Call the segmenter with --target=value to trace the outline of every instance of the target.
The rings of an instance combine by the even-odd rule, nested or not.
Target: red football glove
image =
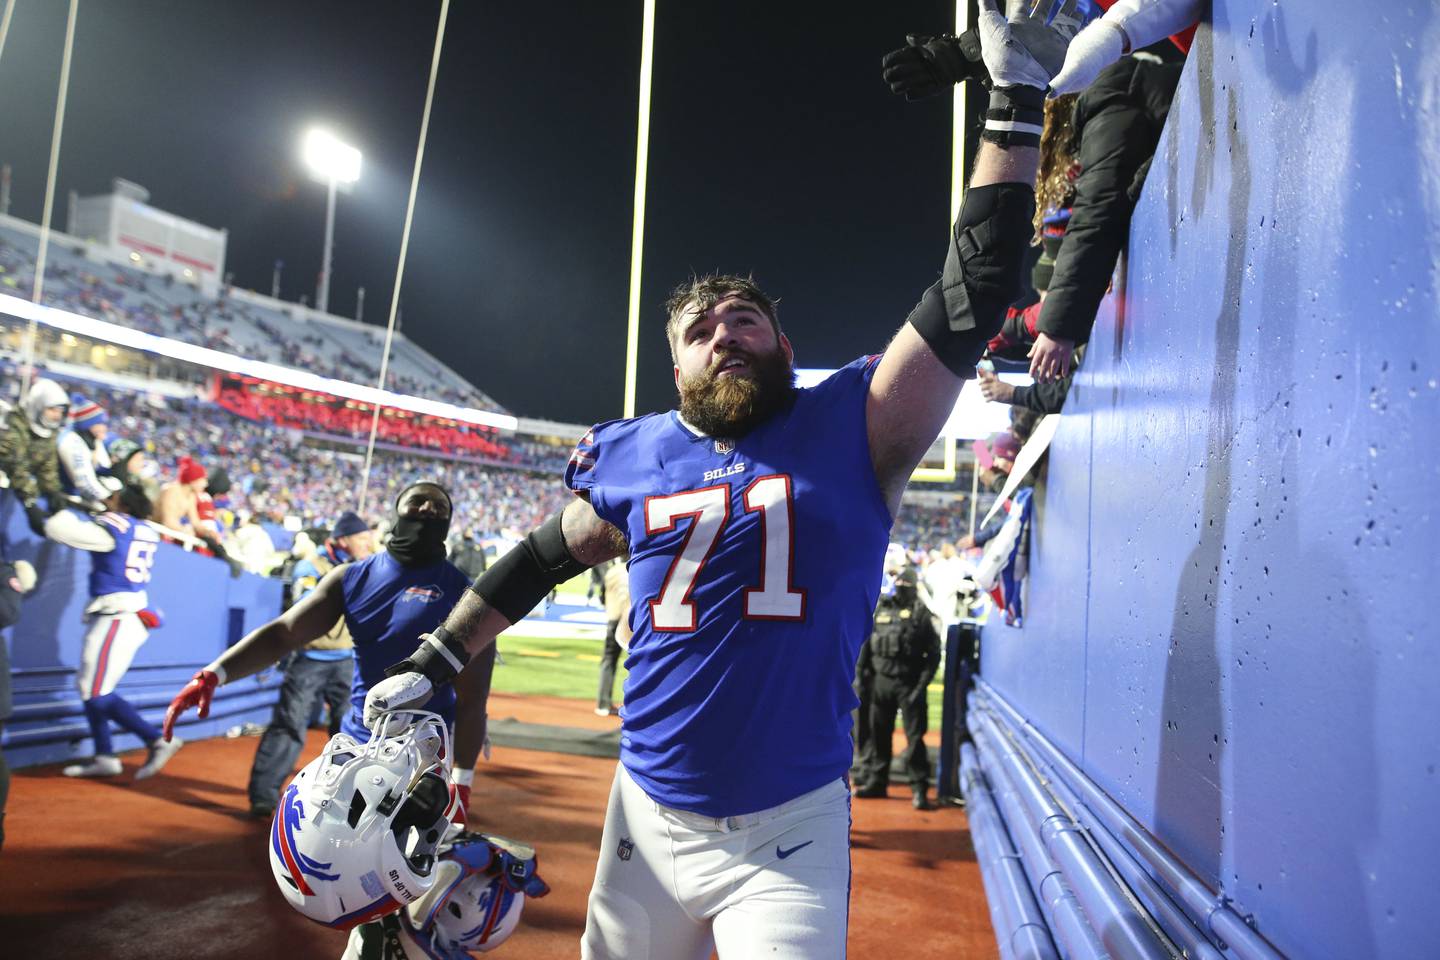
[[[179,716],[190,707],[198,707],[198,715],[201,720],[207,718],[214,692],[220,682],[217,674],[207,669],[199,670],[173,700],[166,711],[162,729],[163,737],[167,742],[171,740],[175,723]]]
[[[158,611],[146,608],[138,612],[137,616],[145,627],[150,630],[158,629],[162,624],[162,618]]]

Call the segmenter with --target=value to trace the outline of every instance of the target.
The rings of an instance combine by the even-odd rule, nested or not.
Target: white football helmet
[[[319,757],[303,768],[286,788],[272,822],[268,858],[281,893],[302,915],[336,928],[347,929],[392,912],[423,897],[435,884],[436,853],[448,825],[447,812],[453,800],[446,769],[450,753],[448,728],[437,714],[418,711],[395,711],[379,719],[368,742],[362,744],[342,732],[331,739]]]
[[[462,834],[443,855],[431,893],[405,909],[405,918],[415,937],[438,957],[463,957],[467,951],[489,952],[506,941],[518,927],[526,897],[544,897],[550,890],[537,874],[534,848],[505,838],[475,834]]]

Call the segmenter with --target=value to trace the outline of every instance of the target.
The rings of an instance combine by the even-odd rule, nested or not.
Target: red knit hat
[[[188,484],[207,477],[207,473],[204,467],[189,457],[183,457],[180,462],[178,475],[179,483]]]

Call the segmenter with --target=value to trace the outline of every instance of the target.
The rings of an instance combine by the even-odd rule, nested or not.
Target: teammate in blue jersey
[[[145,779],[159,772],[184,742],[162,740],[161,731],[142,717],[133,705],[114,691],[151,630],[161,625],[158,613],[150,609],[147,588],[160,544],[159,534],[145,522],[152,506],[141,488],[107,477],[103,488],[105,511],[92,518],[65,509],[46,520],[45,534],[50,539],[91,553],[90,600],[84,611],[87,627],[76,681],[96,750],[92,760],[67,766],[61,772],[70,777],[106,777],[120,775],[123,767],[113,748],[109,723],[113,722],[148,745],[147,761],[136,771],[136,779]]]
[[[193,705],[204,719],[217,686],[249,676],[327,633],[342,616],[354,644],[355,660],[350,709],[341,724],[342,731],[365,743],[370,735],[361,718],[367,691],[412,650],[416,634],[434,630],[465,590],[469,579],[446,559],[445,542],[452,511],[450,496],[436,483],[418,483],[406,488],[397,499],[395,519],[386,549],[361,560],[334,566],[314,589],[276,619],[255,630],[198,673],[173,700],[165,717],[164,734],[168,740],[178,716]],[[494,654],[476,660],[455,685],[438,691],[422,706],[456,725],[454,782],[459,802],[455,817],[463,827],[474,769],[486,735],[486,706]]]
[[[1021,290],[1046,83],[1061,65],[1073,18],[1061,33],[1016,0],[1013,24],[990,5],[981,16],[982,53],[994,84],[984,137],[939,282],[930,287],[881,355],[856,361],[812,389],[793,387],[792,352],[770,299],[748,278],[708,277],[681,287],[667,306],[667,333],[680,400],[679,411],[598,425],[581,441],[565,477],[578,498],[480,576],[458,607],[366,701],[367,720],[423,701],[563,580],[598,562],[628,553],[632,615],[620,759],[610,798],[581,950],[583,959],[745,957],[828,958],[844,956],[849,892],[850,715],[857,653],[874,611],[890,524],[910,475],[951,414],[960,388]]]

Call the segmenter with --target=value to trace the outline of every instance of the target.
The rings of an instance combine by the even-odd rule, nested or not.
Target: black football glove
[[[988,87],[991,81],[981,56],[981,46],[977,32],[970,29],[958,37],[947,35],[935,37],[907,35],[907,46],[887,54],[882,60],[883,78],[895,94],[903,94],[910,102],[946,92],[952,85],[968,80],[974,80]]]
[[[45,537],[45,522],[51,514],[35,500],[24,502],[24,508],[29,526],[33,533],[41,538]]]

